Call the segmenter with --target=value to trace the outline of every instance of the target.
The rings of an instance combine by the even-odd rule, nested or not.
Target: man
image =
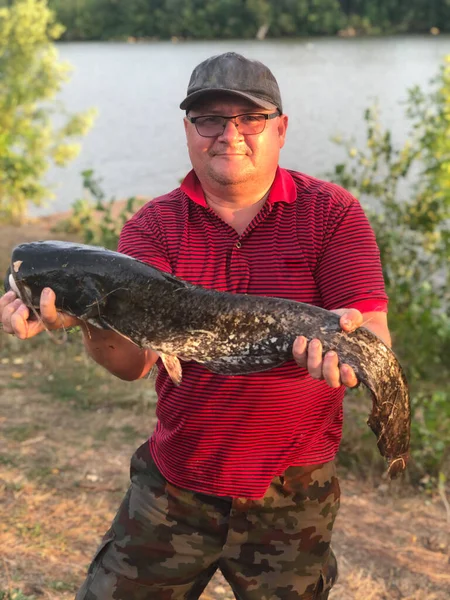
[[[228,377],[211,373],[195,362],[183,362],[183,380],[179,387],[174,386],[160,360],[156,386],[158,423],[150,441],[139,448],[131,460],[131,485],[115,519],[98,550],[76,600],[156,600],[197,599],[218,567],[240,600],[326,600],[337,575],[336,560],[330,548],[331,533],[339,503],[339,486],[333,461],[339,445],[342,426],[342,402],[345,388],[358,384],[354,372],[332,351],[323,356],[320,341],[297,337],[292,361],[265,373]],[[340,187],[278,167],[279,153],[284,144],[288,124],[276,80],[266,66],[231,52],[206,60],[194,69],[182,107],[186,112],[184,123],[192,169],[179,188],[147,204],[123,227],[118,250],[196,284],[224,291],[284,297],[325,307],[341,315],[341,327],[349,332],[367,320],[367,326],[390,344],[386,313],[387,303],[375,239],[358,202]],[[145,376],[158,357],[152,350],[141,350],[116,334],[83,325],[86,350],[97,362],[122,379],[132,380]],[[28,309],[10,292],[0,300],[4,330],[25,340],[43,328],[29,319]],[[53,291],[46,289],[41,298],[41,313],[48,327],[72,326],[76,321],[55,311]]]

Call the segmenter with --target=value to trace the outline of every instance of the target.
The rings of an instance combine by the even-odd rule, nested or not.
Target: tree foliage
[[[339,31],[349,28],[366,33],[427,32],[433,27],[450,32],[450,0],[213,0],[129,0],[125,2],[117,0],[50,0],[50,4],[66,28],[66,39],[104,39],[134,37],[145,37],[161,39],[174,37],[212,39],[217,38],[254,38],[261,26],[267,25],[269,37],[335,34]]]
[[[413,451],[419,472],[437,474],[437,470],[450,470],[450,313],[450,282],[448,258],[450,254],[450,57],[448,57],[430,91],[426,92],[417,87],[409,90],[405,113],[411,125],[410,135],[402,147],[396,148],[393,143],[391,132],[382,128],[377,107],[366,110],[367,139],[366,148],[356,149],[351,141],[339,141],[346,147],[348,160],[336,166],[333,179],[359,197],[365,205],[376,234],[381,253],[387,290],[390,298],[391,327],[395,348],[407,369],[412,391],[413,423]]]
[[[56,101],[55,96],[68,77],[69,67],[59,62],[53,41],[59,38],[63,32],[63,27],[56,22],[53,12],[48,9],[46,0],[19,0],[9,7],[0,7],[0,220],[20,221],[25,217],[28,201],[38,205],[51,196],[50,191],[41,181],[51,163],[62,167],[77,155],[79,147],[71,141],[84,134],[89,127],[93,116],[90,112],[68,116]],[[56,113],[64,117],[62,125],[57,128],[52,121]]]

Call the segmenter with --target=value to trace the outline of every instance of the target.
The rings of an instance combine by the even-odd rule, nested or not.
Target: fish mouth
[[[21,282],[21,286],[16,280],[13,273],[18,271],[17,267],[13,264],[10,271],[8,278],[8,283],[11,289],[17,296],[20,300],[28,306],[32,306],[32,294],[31,289]]]
[[[12,260],[10,265],[7,271],[3,284],[6,291],[12,291],[16,294],[18,298],[21,298],[21,293],[18,284],[15,279],[14,274],[18,272],[23,262],[24,261],[18,260]]]

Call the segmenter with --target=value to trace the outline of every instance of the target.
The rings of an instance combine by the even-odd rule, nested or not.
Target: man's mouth
[[[217,153],[213,155],[216,156],[246,156],[246,154],[244,153],[232,152],[234,153],[228,152],[226,153]]]

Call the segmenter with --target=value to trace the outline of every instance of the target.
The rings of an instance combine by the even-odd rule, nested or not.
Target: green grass
[[[4,591],[0,590],[0,600],[36,600],[36,596],[32,595],[33,596],[24,595],[20,590],[16,589],[11,589],[13,590],[8,590]]]
[[[53,590],[61,592],[76,592],[78,588],[78,586],[73,583],[72,583],[56,580],[57,581],[52,581],[48,582],[48,587]]]
[[[127,442],[134,442],[137,438],[141,438],[145,436],[147,434],[144,432],[139,432],[136,428],[131,425],[125,425],[120,429],[120,433],[121,435],[123,440]]]
[[[4,433],[5,436],[13,440],[18,442],[22,442],[33,438],[37,436],[41,430],[40,426],[35,424],[28,423],[28,424],[14,426],[5,428]]]
[[[106,441],[115,436],[116,438],[120,437],[121,440],[125,442],[135,442],[135,440],[145,437],[149,433],[145,432],[139,432],[134,426],[130,425],[123,425],[122,427],[118,428],[107,426],[102,427],[96,431],[95,438],[96,438],[95,443],[101,443]]]
[[[49,397],[49,399],[68,404],[81,410],[91,411],[106,407],[112,408],[145,409],[154,404],[155,400],[153,381],[144,380],[131,383],[119,380],[89,358],[85,352],[80,333],[75,332],[68,335],[64,344],[55,344],[54,340],[43,333],[29,340],[22,341],[10,336],[0,336],[0,361],[1,385],[9,389],[36,389]]]
[[[18,462],[17,458],[10,455],[5,455],[7,454],[4,453],[0,454],[0,464],[1,466],[12,467],[16,467],[18,466]]]

